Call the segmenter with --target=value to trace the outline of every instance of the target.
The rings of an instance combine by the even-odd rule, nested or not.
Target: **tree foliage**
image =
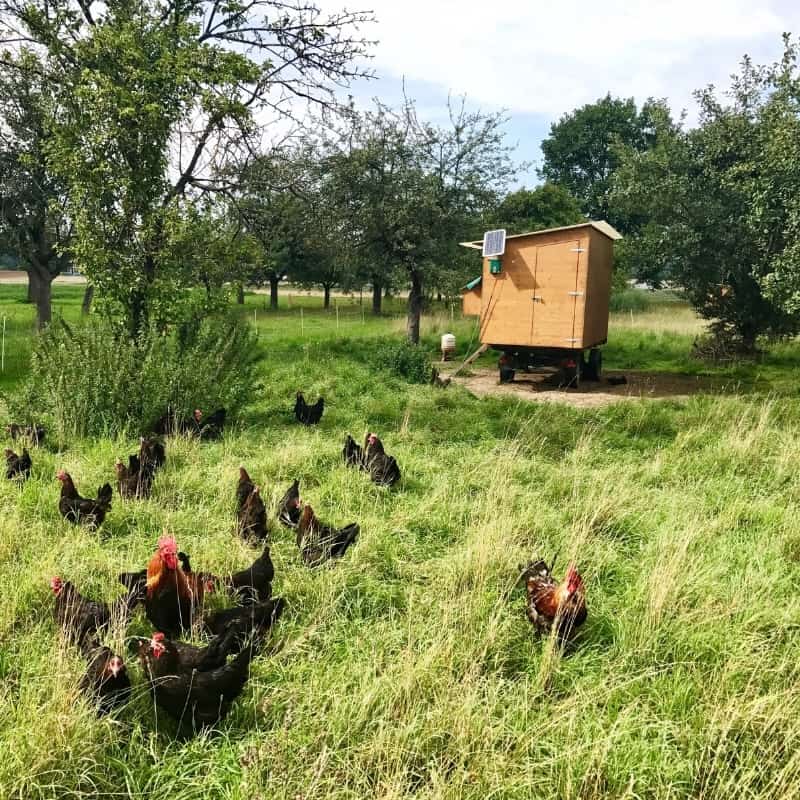
[[[39,328],[49,322],[51,316],[50,289],[52,281],[69,263],[66,251],[71,240],[73,226],[66,209],[66,185],[49,165],[47,154],[59,109],[56,97],[44,72],[41,61],[33,51],[23,48],[15,54],[5,51],[0,59],[0,239],[1,247],[14,253],[29,276],[31,298],[36,302]]]
[[[565,188],[579,201],[582,212],[591,219],[607,220],[624,233],[634,230],[640,221],[640,215],[632,211],[622,213],[609,199],[611,177],[619,165],[619,145],[637,152],[646,152],[653,144],[657,128],[672,122],[665,102],[649,99],[639,111],[633,98],[625,100],[613,97],[609,94],[594,103],[588,104],[562,116],[560,120],[552,125],[548,136],[542,143],[544,162],[540,172],[542,177]]]
[[[153,311],[169,320],[176,310],[169,305],[187,284],[181,260],[193,221],[191,206],[209,192],[230,192],[235,173],[225,167],[248,158],[258,144],[259,120],[291,115],[294,101],[336,106],[334,88],[365,72],[354,61],[365,53],[367,44],[357,33],[358,25],[371,19],[370,14],[341,12],[328,15],[301,0],[267,0],[208,2],[201,0],[31,0],[0,0],[0,33],[38,47],[45,57],[46,73],[63,106],[49,151],[51,165],[68,187],[68,213],[76,229],[71,253],[101,293],[114,299],[126,313],[132,331],[140,330]]]
[[[630,147],[618,150],[622,164],[615,178],[612,200],[628,212],[645,214],[648,221],[627,245],[633,262],[655,265],[656,272],[682,285],[699,314],[713,321],[713,330],[727,341],[738,341],[745,349],[753,349],[758,334],[783,335],[800,331],[800,271],[797,266],[800,207],[800,84],[798,78],[796,46],[787,39],[784,60],[769,67],[757,67],[746,57],[724,100],[712,86],[696,94],[701,110],[699,126],[688,130],[664,124],[658,128],[653,147],[644,153]]]
[[[501,227],[505,227],[510,235],[575,224],[586,221],[578,202],[562,185],[546,183],[531,190],[522,188],[508,194],[500,203],[495,213],[495,224]]]

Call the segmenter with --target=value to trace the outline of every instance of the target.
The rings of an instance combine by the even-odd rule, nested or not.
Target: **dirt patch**
[[[607,378],[624,374],[619,372],[611,372],[600,382],[583,382],[579,389],[560,389],[544,376],[536,374],[518,374],[513,383],[499,384],[497,369],[474,369],[470,375],[458,376],[452,379],[477,397],[488,396],[515,397],[534,402],[559,402],[581,408],[599,407],[617,401],[647,398],[685,399],[696,394],[720,393],[726,389],[720,381],[705,377],[679,374],[631,371],[624,372],[627,384],[614,386],[606,382]],[[441,365],[442,374],[446,375],[449,365]]]

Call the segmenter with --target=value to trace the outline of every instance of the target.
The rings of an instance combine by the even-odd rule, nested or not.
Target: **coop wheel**
[[[598,348],[593,348],[589,354],[588,362],[585,369],[585,379],[593,381],[600,381],[602,373],[602,353]]]
[[[580,384],[581,374],[581,361],[578,360],[562,367],[559,374],[559,388],[578,388]]]
[[[514,381],[515,374],[515,370],[512,368],[504,365],[500,367],[499,371],[499,375],[500,383],[509,383]]]

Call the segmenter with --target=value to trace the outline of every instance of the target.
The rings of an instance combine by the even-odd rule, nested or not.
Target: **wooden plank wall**
[[[583,347],[588,348],[606,341],[608,333],[608,323],[613,263],[613,242],[607,237],[594,229],[590,229],[589,264],[582,338]]]

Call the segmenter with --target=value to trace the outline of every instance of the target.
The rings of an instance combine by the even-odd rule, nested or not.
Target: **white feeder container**
[[[448,361],[455,351],[456,341],[455,336],[449,333],[447,333],[442,335],[441,340],[442,361]]]

